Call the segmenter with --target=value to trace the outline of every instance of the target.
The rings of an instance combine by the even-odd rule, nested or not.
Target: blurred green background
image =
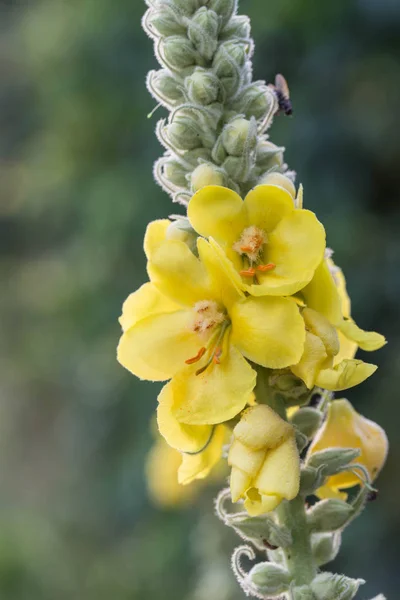
[[[2,279],[1,310],[0,527],[0,598],[7,600],[126,600],[131,599],[238,600],[244,597],[229,571],[229,555],[237,540],[212,516],[212,489],[183,511],[158,510],[149,503],[144,476],[144,460],[153,440],[148,423],[156,405],[158,386],[137,381],[115,361],[115,348],[120,334],[117,319],[123,299],[146,279],[141,240],[148,220],[178,211],[151,179],[152,162],[162,153],[152,130],[163,108],[149,121],[146,116],[154,105],[143,84],[147,70],[156,66],[151,44],[139,26],[145,4],[140,0],[2,0],[0,17],[2,84],[0,95],[1,148],[0,263]],[[385,333],[391,343],[373,357],[381,368],[375,376],[347,395],[359,410],[386,428],[392,451],[379,483],[380,497],[345,534],[342,554],[329,569],[368,579],[359,597],[366,599],[381,591],[394,600],[399,590],[400,483],[399,462],[400,321],[398,309],[400,293],[399,199],[400,179],[400,4],[398,0],[267,0],[241,0],[241,12],[251,16],[256,44],[255,77],[271,80],[277,71],[284,73],[291,87],[295,118],[278,117],[270,133],[274,143],[287,146],[286,160],[304,185],[306,203],[325,224],[337,263],[344,267],[353,301],[353,313],[359,325]]]

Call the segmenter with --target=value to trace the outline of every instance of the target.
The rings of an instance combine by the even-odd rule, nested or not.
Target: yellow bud
[[[233,442],[229,451],[228,464],[232,467],[230,484],[233,503],[241,498],[245,498],[245,506],[250,515],[256,515],[271,511],[285,498],[290,500],[296,496],[299,490],[300,464],[293,427],[276,414],[271,408],[265,405],[256,405],[247,409],[233,431]]]
[[[260,179],[259,184],[263,184],[274,185],[281,187],[290,193],[290,194],[294,199],[296,195],[296,189],[293,183],[289,178],[282,174],[278,172],[273,172],[265,175]]]
[[[368,471],[372,481],[376,478],[385,462],[388,449],[388,441],[385,432],[379,425],[357,413],[349,401],[345,399],[332,401],[329,407],[327,418],[314,440],[309,450],[309,456],[315,453],[328,448],[355,448],[360,450],[361,454],[354,462],[364,465]],[[325,486],[318,491],[319,495],[324,497],[338,495],[340,489],[346,489],[359,484],[361,480],[353,473],[348,471],[331,476]]]
[[[194,193],[204,187],[211,185],[224,186],[224,178],[223,174],[219,171],[211,164],[203,163],[198,166],[193,172],[191,178],[191,182]]]

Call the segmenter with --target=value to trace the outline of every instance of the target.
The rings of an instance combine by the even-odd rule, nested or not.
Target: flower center
[[[199,335],[200,339],[204,340],[205,345],[201,347],[196,355],[186,360],[186,364],[190,365],[200,361],[204,356],[206,360],[205,365],[196,371],[196,375],[201,375],[211,364],[220,364],[223,351],[223,342],[225,334],[230,324],[229,318],[224,310],[213,300],[204,300],[196,303],[193,308],[193,320],[190,326],[191,330]]]
[[[248,264],[247,268],[240,271],[240,274],[245,277],[252,277],[256,276],[257,272],[267,272],[274,269],[276,265],[274,263],[258,264],[261,260],[263,247],[268,241],[266,232],[255,226],[251,226],[244,229],[239,240],[233,244],[233,249],[244,258],[245,258]]]

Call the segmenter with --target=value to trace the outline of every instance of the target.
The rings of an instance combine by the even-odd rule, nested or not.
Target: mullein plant
[[[216,501],[216,514],[245,540],[234,552],[231,565],[245,594],[263,599],[284,598],[292,600],[351,600],[364,580],[330,572],[323,567],[338,554],[342,532],[376,494],[373,483],[384,463],[388,444],[383,428],[357,413],[347,399],[334,399],[334,394],[358,385],[375,372],[376,366],[354,358],[358,348],[374,352],[386,343],[382,335],[360,329],[353,319],[345,279],[326,246],[325,231],[315,214],[303,207],[303,186],[295,186],[295,175],[284,162],[284,150],[270,141],[267,131],[281,107],[281,95],[264,81],[253,81],[251,60],[254,47],[247,16],[237,16],[237,0],[149,0],[142,26],[152,39],[161,69],[148,73],[147,84],[152,97],[169,111],[169,118],[159,120],[155,131],[166,152],[154,166],[155,179],[173,200],[185,206],[188,215],[149,223],[144,241],[149,281],[126,299],[120,321],[123,331],[118,350],[118,361],[140,379],[166,382],[159,396],[157,413],[158,431],[174,452],[174,468],[165,470],[164,477],[176,476],[182,486],[207,477],[223,456],[230,468],[230,487],[222,491]],[[244,555],[257,562],[246,570],[240,561]]]

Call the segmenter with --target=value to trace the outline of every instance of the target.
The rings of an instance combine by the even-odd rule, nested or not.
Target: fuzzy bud
[[[188,32],[188,37],[200,54],[208,60],[211,60],[217,48],[218,42],[218,36],[219,20],[217,15],[213,10],[209,10],[205,7],[202,7],[196,12],[189,25]]]
[[[202,1],[196,0],[173,0],[173,4],[178,10],[182,14],[187,16],[191,16],[199,7]],[[158,4],[162,4],[164,8],[164,6],[169,4],[168,0],[158,0]]]
[[[169,36],[183,34],[185,33],[186,29],[182,23],[178,11],[169,5],[165,5],[158,10],[150,10],[148,21],[153,29],[154,28],[160,36]]]
[[[221,19],[223,25],[227,24],[232,17],[235,13],[237,9],[237,5],[238,1],[236,0],[209,0],[209,8],[217,13]]]
[[[324,572],[317,575],[311,584],[311,588],[315,596],[316,600],[352,600],[356,595],[360,585],[365,583],[364,580],[360,579],[355,580],[344,576],[327,572]]]
[[[242,82],[242,71],[245,66],[247,57],[246,50],[244,44],[238,41],[228,41],[221,44],[214,56],[213,63],[214,70],[216,74],[220,79],[225,92],[228,97],[234,94],[239,88]]]
[[[360,455],[360,450],[357,448],[330,448],[311,454],[308,459],[307,464],[310,466],[317,468],[323,465],[324,475],[327,476],[334,475],[347,466]]]
[[[277,172],[272,172],[265,175],[260,179],[259,184],[263,184],[274,185],[278,186],[288,191],[291,196],[295,199],[296,193],[296,189],[292,181],[287,177],[281,173]]]
[[[291,423],[297,427],[307,438],[311,438],[316,432],[319,428],[322,421],[322,416],[321,412],[313,408],[309,407],[305,407],[296,411],[293,415],[291,419]]]
[[[322,471],[322,468],[317,469],[312,467],[306,466],[301,469],[300,488],[300,493],[305,496],[312,494],[319,488],[322,486],[325,481],[325,478]]]
[[[192,150],[186,153],[185,154],[185,161],[191,164],[194,168],[202,161],[211,161],[211,151],[207,148],[203,148],[199,147]]]
[[[162,40],[162,47],[165,58],[167,62],[167,66],[179,70],[195,65],[197,56],[196,51],[193,45],[186,37],[175,35]]]
[[[235,38],[242,39],[246,39],[250,37],[251,29],[249,17],[242,15],[239,16],[235,16],[228,22],[221,35],[221,39]]]
[[[193,120],[183,115],[178,115],[171,124],[167,125],[167,130],[168,136],[172,144],[176,147],[183,150],[190,150],[201,146],[202,144],[200,132],[199,128]]]
[[[271,142],[267,140],[262,140],[257,146],[257,165],[264,171],[274,168],[283,166],[283,154],[284,148],[277,146]]]
[[[219,91],[219,80],[211,71],[198,67],[194,71],[190,76],[186,77],[185,82],[185,87],[187,91],[189,99],[194,102],[205,106],[217,101]]]
[[[287,570],[280,566],[270,562],[262,562],[253,567],[245,578],[243,587],[248,589],[250,593],[254,592],[258,595],[266,596],[270,597],[277,596],[289,590],[291,578]]]
[[[203,163],[198,166],[193,172],[191,178],[191,186],[193,191],[195,192],[206,186],[211,185],[223,186],[225,182],[225,178],[222,172],[216,168],[213,164],[209,163]]]
[[[316,600],[314,595],[310,587],[306,585],[298,587],[296,587],[291,590],[291,600]]]
[[[226,125],[222,133],[222,142],[227,153],[232,156],[240,157],[247,148],[255,148],[257,140],[257,129],[254,121],[245,119],[241,117],[238,117]]]
[[[156,99],[162,103],[167,103],[172,106],[184,102],[184,98],[182,90],[176,79],[165,69],[162,69],[150,72],[147,79],[147,84],[150,92]]]
[[[225,521],[227,525],[232,527],[238,534],[244,540],[252,543],[255,547],[261,551],[265,551],[269,544],[272,546],[286,548],[291,544],[292,540],[290,532],[286,527],[276,524],[274,520],[265,515],[261,517],[244,517],[240,513],[231,515]]]
[[[330,498],[321,501],[316,504],[307,511],[307,519],[310,529],[314,532],[321,532],[334,531],[343,528],[354,512],[353,507],[342,500],[334,498]]]
[[[175,240],[182,241],[192,250],[196,248],[196,244],[198,236],[191,226],[188,220],[184,218],[171,222],[167,229],[166,234],[166,240]]]
[[[341,535],[340,531],[332,533],[314,533],[311,538],[313,556],[317,566],[321,566],[335,559],[339,551],[341,542]]]
[[[170,159],[164,163],[164,174],[170,182],[179,187],[186,188],[187,186],[187,175],[188,171],[182,166],[182,164],[175,160]]]
[[[258,84],[253,84],[252,86],[247,88],[240,96],[238,100],[233,104],[233,108],[239,113],[244,114],[247,118],[254,117],[258,120],[260,120],[264,118],[267,113],[273,113],[273,108],[276,103],[275,97],[271,89],[266,86]]]

